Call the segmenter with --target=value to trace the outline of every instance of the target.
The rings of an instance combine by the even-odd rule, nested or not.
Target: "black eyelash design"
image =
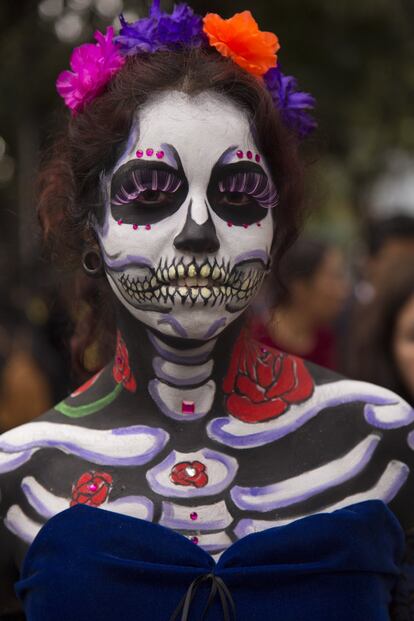
[[[135,169],[129,176],[125,184],[122,184],[112,201],[112,205],[123,205],[131,203],[137,200],[140,194],[147,190],[158,191],[169,193],[174,193],[181,187],[182,181],[175,175],[170,172],[163,170],[151,169],[153,170]]]
[[[252,197],[262,206],[268,208],[273,208],[277,206],[279,198],[277,191],[265,176],[256,172],[240,172],[227,176],[218,182],[220,192],[231,192],[244,193]]]

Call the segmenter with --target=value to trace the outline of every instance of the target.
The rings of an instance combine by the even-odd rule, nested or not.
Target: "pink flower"
[[[98,31],[94,34],[97,44],[84,44],[74,49],[70,61],[71,71],[66,70],[60,73],[56,83],[57,91],[74,114],[80,111],[88,104],[101,94],[109,81],[123,66],[125,59],[121,54],[117,45],[113,43],[114,32],[113,27],[108,27],[105,35]]]

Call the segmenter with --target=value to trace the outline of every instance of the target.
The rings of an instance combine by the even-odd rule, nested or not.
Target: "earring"
[[[104,271],[103,268],[103,263],[101,255],[97,250],[93,249],[88,249],[83,252],[82,257],[82,266],[86,274],[91,277],[97,278],[102,276]]]

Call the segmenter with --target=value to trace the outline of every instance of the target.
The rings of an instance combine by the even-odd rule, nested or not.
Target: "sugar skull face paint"
[[[272,207],[277,204],[277,193],[251,132],[248,115],[224,97],[206,91],[195,98],[173,90],[150,102],[141,110],[138,123],[133,127],[125,151],[111,172],[102,180],[105,199],[105,215],[103,223],[97,230],[104,258],[108,280],[116,295],[136,318],[162,333],[204,339],[210,334],[212,325],[219,325],[221,330],[244,311],[260,288],[268,266],[273,235]],[[240,157],[240,151],[252,157]]]

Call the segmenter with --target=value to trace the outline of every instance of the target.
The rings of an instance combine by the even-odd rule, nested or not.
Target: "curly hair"
[[[93,342],[103,343],[114,330],[113,315],[107,312],[111,305],[107,279],[93,280],[82,274],[81,256],[85,248],[96,243],[89,221],[92,213],[99,218],[103,201],[100,189],[100,176],[113,167],[128,137],[134,118],[149,98],[167,90],[178,90],[192,96],[207,90],[223,94],[249,115],[258,147],[264,156],[280,196],[279,206],[274,209],[275,233],[273,247],[274,265],[297,236],[303,219],[304,211],[302,199],[303,173],[298,151],[298,139],[284,125],[262,80],[247,73],[230,60],[223,57],[213,50],[200,47],[195,49],[184,48],[173,52],[161,52],[130,57],[124,66],[108,85],[106,91],[80,113],[66,118],[63,128],[46,154],[40,170],[38,182],[38,211],[47,247],[54,259],[70,271],[77,284],[75,289],[71,288],[71,297],[83,306],[72,343],[74,366],[83,369],[85,348]],[[103,351],[97,366],[104,362],[105,355]]]

